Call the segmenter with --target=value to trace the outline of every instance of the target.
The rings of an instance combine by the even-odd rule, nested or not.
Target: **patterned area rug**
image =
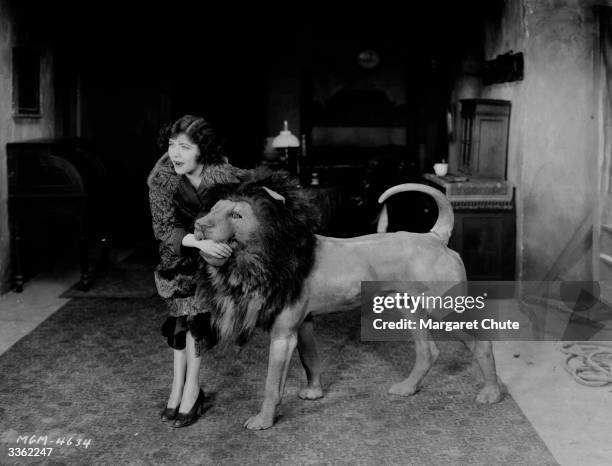
[[[320,351],[326,370],[324,376],[325,398],[315,401],[301,401],[296,395],[304,376],[296,354],[293,359],[284,400],[276,426],[265,431],[253,432],[241,428],[242,421],[259,410],[267,361],[267,335],[260,333],[240,352],[214,350],[203,357],[202,383],[215,404],[194,426],[175,430],[158,420],[171,383],[171,352],[158,332],[166,312],[159,298],[145,299],[74,299],[0,357],[0,464],[22,464],[24,459],[6,456],[20,435],[36,439],[40,449],[46,435],[48,448],[53,447],[50,457],[27,458],[35,464],[280,464],[479,464],[557,464],[511,397],[493,406],[480,406],[474,400],[478,389],[477,370],[467,350],[458,342],[440,342],[442,354],[420,393],[408,398],[390,396],[386,392],[391,383],[403,379],[411,367],[414,354],[412,343],[360,342],[358,314],[338,314],[315,319]]]

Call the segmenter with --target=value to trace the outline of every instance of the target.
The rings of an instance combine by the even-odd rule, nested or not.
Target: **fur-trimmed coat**
[[[194,276],[198,266],[198,252],[196,248],[186,248],[182,246],[182,239],[188,233],[193,232],[193,223],[196,218],[186,218],[185,212],[194,212],[193,198],[185,200],[183,195],[177,194],[182,179],[174,170],[168,154],[164,154],[157,162],[148,177],[149,197],[152,219],[153,233],[158,242],[160,262],[155,271],[155,281],[158,292],[162,298],[186,298],[194,295],[196,287]],[[201,199],[209,189],[218,184],[238,182],[246,171],[224,162],[224,164],[205,166],[202,174],[203,178],[197,193],[197,198]]]

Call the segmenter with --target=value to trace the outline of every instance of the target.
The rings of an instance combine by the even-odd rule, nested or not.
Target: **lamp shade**
[[[299,147],[300,144],[298,138],[291,133],[288,128],[288,123],[285,119],[284,124],[284,129],[276,136],[272,142],[272,148],[278,148]]]

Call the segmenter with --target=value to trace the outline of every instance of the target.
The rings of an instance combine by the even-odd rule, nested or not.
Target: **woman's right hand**
[[[193,234],[188,234],[183,238],[182,245],[188,247],[194,247],[200,249],[200,254],[209,264],[218,266],[224,263],[232,254],[232,250],[230,246],[224,243],[216,242],[212,240],[197,240]]]
[[[228,258],[232,254],[232,250],[230,246],[224,243],[221,243],[210,240],[204,239],[206,240],[195,240],[194,246],[201,250],[201,254],[205,259],[207,255],[208,256],[218,259]]]
[[[210,265],[216,267],[220,267],[226,263],[232,253],[232,250],[230,246],[224,243],[220,243],[210,240],[200,240],[196,242],[196,247],[200,248],[200,256]]]

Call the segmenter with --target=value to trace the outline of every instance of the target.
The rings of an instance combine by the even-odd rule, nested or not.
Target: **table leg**
[[[80,266],[81,273],[80,286],[81,290],[88,291],[90,288],[91,284],[89,272],[88,247],[87,240],[87,233],[84,219],[81,213],[79,221],[79,244]]]
[[[13,249],[12,260],[13,290],[20,294],[23,290],[24,279],[22,267],[22,247],[21,228],[18,220],[16,218],[13,222],[13,229],[11,237],[12,239],[12,251]]]

